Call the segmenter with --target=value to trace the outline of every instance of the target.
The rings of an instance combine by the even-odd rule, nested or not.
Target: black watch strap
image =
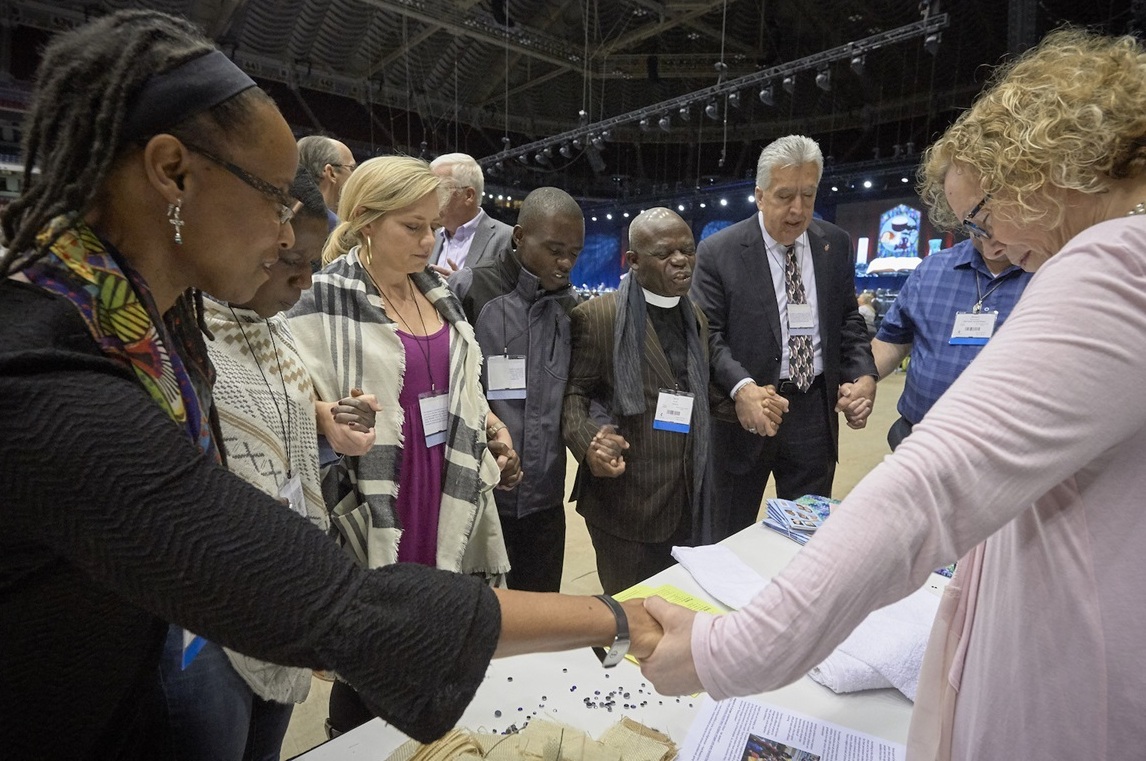
[[[607,605],[613,613],[616,623],[616,635],[610,648],[593,647],[605,668],[611,668],[621,661],[628,652],[630,644],[630,633],[626,614],[620,603],[610,596],[601,594],[594,596]]]

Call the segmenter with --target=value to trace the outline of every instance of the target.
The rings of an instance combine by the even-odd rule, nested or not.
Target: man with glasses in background
[[[306,168],[317,184],[328,209],[328,222],[331,230],[338,223],[337,210],[343,185],[357,166],[353,154],[346,145],[332,138],[320,135],[311,135],[298,140],[299,165]]]
[[[883,379],[910,354],[905,386],[898,403],[899,418],[888,431],[888,442],[893,451],[976,356],[1013,309],[1032,276],[1007,260],[1006,247],[991,237],[989,215],[984,211],[987,196],[963,219],[962,230],[970,237],[949,248],[926,257],[907,279],[871,343],[879,379]]]
[[[431,162],[431,170],[442,179],[443,187],[448,194],[441,209],[442,228],[436,233],[435,245],[430,258],[430,263],[438,273],[447,278],[455,271],[463,267],[472,267],[510,247],[513,228],[488,216],[481,207],[484,191],[484,177],[481,167],[471,156],[461,153],[453,153],[440,156]]]

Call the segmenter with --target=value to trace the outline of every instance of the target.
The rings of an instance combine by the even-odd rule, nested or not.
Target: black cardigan
[[[328,537],[267,495],[209,461],[147,395],[130,370],[101,354],[71,303],[27,284],[0,281],[0,520],[0,745],[13,758],[160,758],[163,754],[161,701],[156,691],[159,653],[168,620],[249,655],[281,664],[338,671],[379,715],[418,740],[430,741],[454,726],[482,679],[501,630],[496,596],[479,580],[420,566],[399,565],[363,572]]]

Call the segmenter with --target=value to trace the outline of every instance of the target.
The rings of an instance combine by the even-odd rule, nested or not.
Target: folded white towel
[[[747,565],[728,548],[720,545],[708,545],[696,547],[673,546],[672,555],[703,589],[724,605],[733,609],[745,607],[757,593],[767,585],[768,580]]]
[[[926,589],[920,589],[908,597],[871,613],[827,659],[808,673],[811,678],[838,693],[893,686],[914,701],[922,659],[940,599]]]

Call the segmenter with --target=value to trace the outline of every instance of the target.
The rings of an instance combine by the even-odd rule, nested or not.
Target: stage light
[[[668,114],[664,114],[666,115],[662,115],[658,121],[658,125],[661,130],[668,133],[671,129],[671,120]]]
[[[793,94],[795,89],[795,75],[790,75],[783,78],[782,83],[783,89],[790,94]]]
[[[740,96],[739,92],[733,92],[728,95],[727,99],[729,107],[736,108],[740,108]]]
[[[611,221],[612,219],[613,218],[611,213],[607,213],[606,215],[606,219]]]
[[[563,143],[559,149],[559,153],[565,158],[568,159],[572,158],[572,146],[568,143]]]
[[[861,54],[852,57],[850,63],[850,68],[857,76],[862,77],[864,73],[866,61],[865,55]]]
[[[524,165],[528,166],[529,162],[529,158],[527,154],[522,154],[517,157],[518,162]]]
[[[826,92],[830,92],[831,88],[831,73],[829,69],[822,69],[817,74],[815,78],[815,82],[818,88]]]
[[[719,109],[715,101],[710,101],[705,107],[705,113],[711,120],[719,120]]]
[[[584,148],[584,141],[579,137],[573,139],[572,144],[573,149],[579,151]]]
[[[864,189],[869,189],[873,186],[871,185],[873,184],[871,180],[864,180],[863,185]]]
[[[925,39],[923,44],[924,48],[930,55],[935,56],[937,54],[941,40],[941,34],[937,32],[938,33],[929,34]]]
[[[684,212],[686,207],[682,204],[678,204],[678,208],[677,206],[679,212]]]
[[[830,187],[833,192],[838,192],[839,189],[838,186],[834,185]]]
[[[763,87],[759,92],[758,96],[763,105],[770,107],[774,105],[774,91],[772,85],[770,84]]]
[[[651,129],[651,123],[650,119],[646,117],[647,118],[642,118],[639,122],[639,127],[642,132],[649,132]]]
[[[591,136],[590,141],[591,146],[599,151],[603,150],[605,146],[604,140],[599,136]]]
[[[691,115],[689,106],[684,106],[679,109],[678,114],[683,121],[689,121]]]

